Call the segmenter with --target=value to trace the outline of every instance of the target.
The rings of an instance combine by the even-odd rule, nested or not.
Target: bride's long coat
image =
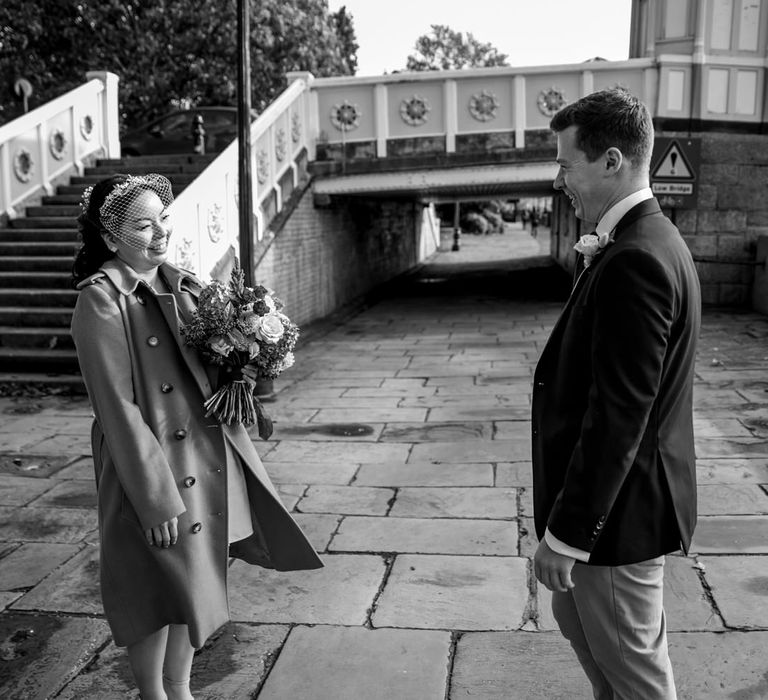
[[[188,624],[193,645],[200,648],[208,636],[229,619],[226,584],[228,555],[277,570],[313,569],[323,566],[309,542],[284,508],[244,427],[226,426],[204,416],[203,401],[212,394],[212,375],[192,348],[185,345],[178,331],[177,306],[188,315],[196,306],[200,285],[192,276],[166,263],[159,268],[174,293],[157,295],[122,262],[113,258],[99,272],[83,281],[71,324],[81,369],[95,415],[92,442],[97,484],[101,546],[100,572],[103,603],[116,645],[129,646],[169,623]],[[228,547],[227,502],[227,452],[225,439],[243,463],[255,534]],[[143,531],[178,516],[179,542],[167,549],[148,545]]]

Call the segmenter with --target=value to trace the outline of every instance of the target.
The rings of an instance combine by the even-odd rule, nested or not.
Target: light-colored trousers
[[[563,635],[569,641],[593,687],[594,699],[599,700],[677,700],[672,669],[668,653],[665,616],[663,608],[663,578],[664,556],[647,561],[615,567],[587,565],[577,562],[572,571],[573,589],[566,593],[554,592],[552,596],[553,613]]]

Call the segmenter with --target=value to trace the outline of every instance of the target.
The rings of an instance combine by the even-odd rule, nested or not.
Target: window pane
[[[759,0],[741,0],[738,49],[748,51],[756,51],[758,47],[758,40],[760,5]]]
[[[738,70],[736,77],[736,101],[735,110],[737,114],[750,115],[754,115],[756,111],[757,85],[757,71],[752,71]]]
[[[725,114],[727,111],[728,83],[729,71],[726,69],[710,69],[709,73],[707,101],[707,110],[711,113]]]

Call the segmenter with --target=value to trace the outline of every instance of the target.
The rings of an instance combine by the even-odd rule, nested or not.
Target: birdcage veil
[[[164,176],[154,173],[144,175],[128,176],[125,181],[115,186],[105,199],[99,210],[99,216],[103,228],[117,238],[134,247],[139,248],[146,247],[146,237],[122,226],[129,208],[134,205],[139,194],[146,190],[155,192],[166,209],[174,200],[171,182]],[[92,188],[88,188],[83,195],[82,208],[86,213],[89,207]],[[143,211],[139,210],[132,213],[138,218],[142,218]]]

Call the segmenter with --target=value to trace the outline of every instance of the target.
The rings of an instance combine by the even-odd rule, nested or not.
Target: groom
[[[577,217],[594,233],[578,242],[577,281],[542,353],[534,375],[532,422],[535,526],[540,542],[534,558],[535,577],[552,592],[552,610],[563,635],[569,640],[599,699],[671,700],[677,697],[667,647],[665,617],[662,605],[664,555],[681,549],[687,553],[696,521],[696,494],[692,407],[692,390],[696,344],[700,326],[700,287],[691,256],[676,227],[664,216],[649,187],[649,167],[653,142],[653,124],[647,108],[626,90],[618,88],[593,93],[558,111],[549,126],[557,135],[559,171],[553,186],[569,196]]]

